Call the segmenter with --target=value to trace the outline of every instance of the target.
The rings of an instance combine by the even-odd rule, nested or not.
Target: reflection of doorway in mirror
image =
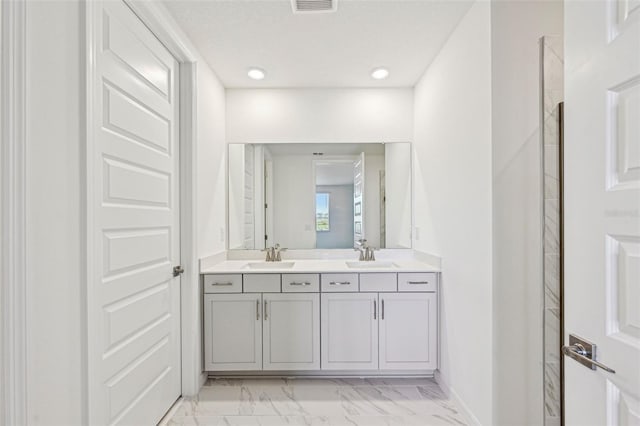
[[[379,181],[380,195],[379,193],[380,205],[379,213],[380,217],[380,248],[386,247],[386,214],[385,216],[386,207],[385,170],[379,170]]]
[[[366,237],[365,228],[365,213],[366,209],[365,198],[365,153],[361,152],[353,165],[353,174],[354,194],[353,198],[354,208],[354,214],[353,218],[354,224],[354,230],[352,243],[353,247],[358,247]]]
[[[353,240],[354,210],[353,198],[354,194],[353,172],[354,156],[336,156],[335,157],[314,161],[314,177],[316,236],[315,248],[330,249],[351,248]]]
[[[265,203],[264,208],[264,221],[265,225],[264,246],[263,248],[271,247],[275,245],[274,236],[274,217],[273,210],[274,212],[273,195],[273,160],[270,151],[265,148],[264,151],[264,199]]]

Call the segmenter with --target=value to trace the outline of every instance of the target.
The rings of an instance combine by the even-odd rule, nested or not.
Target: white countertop
[[[346,262],[351,262],[356,259],[283,259],[283,263],[294,262],[293,267],[287,268],[278,268],[276,264],[279,262],[274,262],[267,268],[252,269],[246,266],[249,263],[264,263],[264,260],[224,260],[218,263],[201,268],[200,274],[217,274],[240,273],[245,274],[256,273],[260,274],[271,273],[372,273],[395,272],[440,272],[439,267],[414,259],[388,259],[380,260],[380,262],[393,263],[393,266],[387,267],[348,267]],[[365,263],[376,263],[374,262],[362,262]]]

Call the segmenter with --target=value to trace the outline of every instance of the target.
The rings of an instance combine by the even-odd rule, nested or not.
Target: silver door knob
[[[184,273],[184,268],[180,265],[173,267],[173,277],[177,277],[183,273]]]

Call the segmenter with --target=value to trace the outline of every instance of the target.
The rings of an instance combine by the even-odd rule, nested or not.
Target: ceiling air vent
[[[307,13],[330,12],[335,12],[337,9],[337,0],[291,0],[292,6],[294,13]]]

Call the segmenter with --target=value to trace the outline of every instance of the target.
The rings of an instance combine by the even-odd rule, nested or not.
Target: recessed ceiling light
[[[375,79],[380,80],[387,78],[389,74],[389,70],[383,67],[378,67],[380,68],[375,68],[371,73],[371,77]]]
[[[266,74],[265,71],[259,68],[250,68],[247,74],[248,74],[249,78],[256,80],[260,80],[264,79]]]

